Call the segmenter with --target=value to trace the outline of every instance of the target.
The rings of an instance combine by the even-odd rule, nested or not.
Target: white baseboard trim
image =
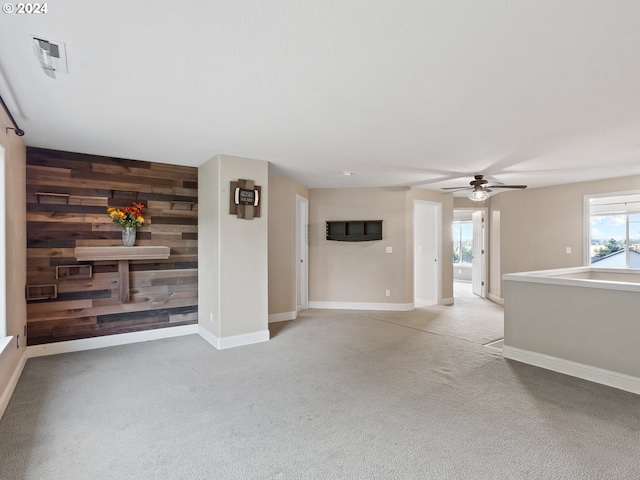
[[[194,334],[198,334],[198,324],[193,324],[142,331],[81,339],[26,347],[28,358],[87,350],[102,348],[121,345]]]
[[[441,305],[453,305],[454,303],[454,298],[452,297],[448,297],[446,298],[442,298],[440,304]]]
[[[504,305],[504,299],[494,294],[490,293],[488,295],[489,300],[493,301],[495,303],[502,305]]]
[[[1,419],[8,405],[28,358],[27,349],[25,349],[6,387],[2,393],[0,397],[0,419]]]
[[[292,311],[290,312],[286,312],[274,314],[270,314],[268,317],[268,323],[274,323],[284,321],[295,320],[297,317],[297,311]]]
[[[327,309],[350,310],[366,310],[389,311],[408,311],[416,309],[413,303],[370,303],[348,302],[335,302],[309,301],[309,308],[316,309]]]
[[[533,352],[505,345],[503,348],[503,357],[568,375],[598,383],[640,395],[640,378],[571,361],[535,352]]]
[[[219,338],[200,325],[197,333],[206,341],[219,350],[269,341],[270,337],[269,330],[266,330],[245,334]]]

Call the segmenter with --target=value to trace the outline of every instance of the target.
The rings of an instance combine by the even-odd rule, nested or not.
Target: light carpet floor
[[[0,478],[8,480],[39,479],[499,479],[640,479],[640,396],[503,359],[499,350],[481,345],[501,337],[500,306],[472,297],[451,307],[431,307],[412,312],[305,311],[296,321],[271,324],[272,341],[218,352],[196,335],[29,360],[0,426]]]

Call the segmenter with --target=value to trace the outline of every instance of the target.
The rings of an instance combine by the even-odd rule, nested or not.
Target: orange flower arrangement
[[[132,206],[123,208],[111,207],[107,208],[107,213],[114,223],[117,223],[123,227],[133,227],[137,228],[142,226],[145,220],[142,214],[145,208],[143,204],[133,201]]]

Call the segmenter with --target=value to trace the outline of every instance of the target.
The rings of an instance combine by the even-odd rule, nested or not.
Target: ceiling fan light
[[[486,201],[489,197],[490,195],[488,192],[483,189],[479,189],[477,190],[473,190],[468,196],[469,199],[475,203],[477,202],[482,203]]]

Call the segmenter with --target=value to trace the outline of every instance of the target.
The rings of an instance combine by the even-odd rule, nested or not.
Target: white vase
[[[123,245],[127,247],[131,247],[134,245],[136,238],[136,227],[130,226],[124,226],[122,232],[122,237]]]

